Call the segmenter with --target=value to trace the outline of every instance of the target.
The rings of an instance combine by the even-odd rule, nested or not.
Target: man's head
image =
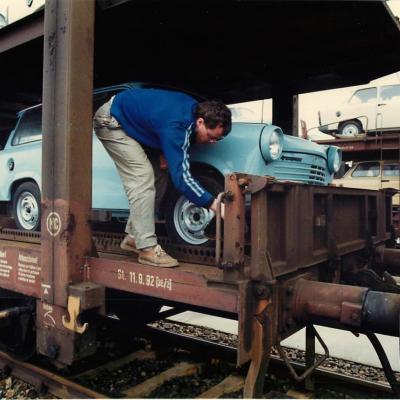
[[[198,104],[195,110],[195,115],[196,125],[195,129],[196,135],[196,143],[213,143],[227,135],[231,129],[231,112],[227,106],[221,102],[216,100],[209,101],[205,101]]]

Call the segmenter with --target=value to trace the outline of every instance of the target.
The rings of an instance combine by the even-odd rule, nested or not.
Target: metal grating
[[[211,242],[210,247],[203,247],[184,245],[180,245],[172,244],[170,240],[166,237],[158,237],[158,243],[173,256],[183,262],[194,263],[208,265],[216,265],[215,256],[215,246],[214,242]],[[123,250],[120,248],[120,244],[126,234],[121,233],[103,232],[97,232],[93,232],[93,241],[97,251],[107,253],[127,255],[131,255],[131,253]],[[40,244],[40,232],[32,232],[14,229],[4,228],[0,230],[0,240],[8,240],[20,242]]]

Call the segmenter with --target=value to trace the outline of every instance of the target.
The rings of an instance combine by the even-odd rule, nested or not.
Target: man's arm
[[[214,199],[214,200],[209,209],[216,213],[217,211],[217,199]],[[221,203],[221,218],[224,219],[225,209],[224,203]]]
[[[174,185],[188,200],[201,207],[210,208],[215,200],[213,195],[204,189],[198,181],[191,176],[188,153],[190,142],[190,131],[180,128],[178,124],[175,124],[178,126],[169,127],[161,133],[160,138],[163,153],[167,159],[170,176]]]

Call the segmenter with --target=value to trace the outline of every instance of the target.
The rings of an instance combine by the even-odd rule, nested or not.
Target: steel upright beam
[[[42,168],[42,258],[42,300],[63,307],[67,307],[68,285],[82,281],[82,272],[85,257],[91,253],[91,234],[88,218],[91,205],[92,125],[93,54],[94,34],[94,0],[77,1],[73,0],[46,0],[45,12],[43,97],[43,145]]]

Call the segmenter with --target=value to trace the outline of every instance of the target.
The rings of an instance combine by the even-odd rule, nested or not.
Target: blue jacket
[[[192,177],[190,170],[188,150],[191,143],[195,138],[194,128],[195,122],[193,111],[198,102],[189,95],[179,92],[165,90],[132,88],[121,92],[114,98],[111,109],[111,115],[116,118],[125,132],[130,136],[142,144],[162,151],[168,163],[169,172],[174,185],[187,199],[199,206],[210,207],[214,197],[207,191]]]

